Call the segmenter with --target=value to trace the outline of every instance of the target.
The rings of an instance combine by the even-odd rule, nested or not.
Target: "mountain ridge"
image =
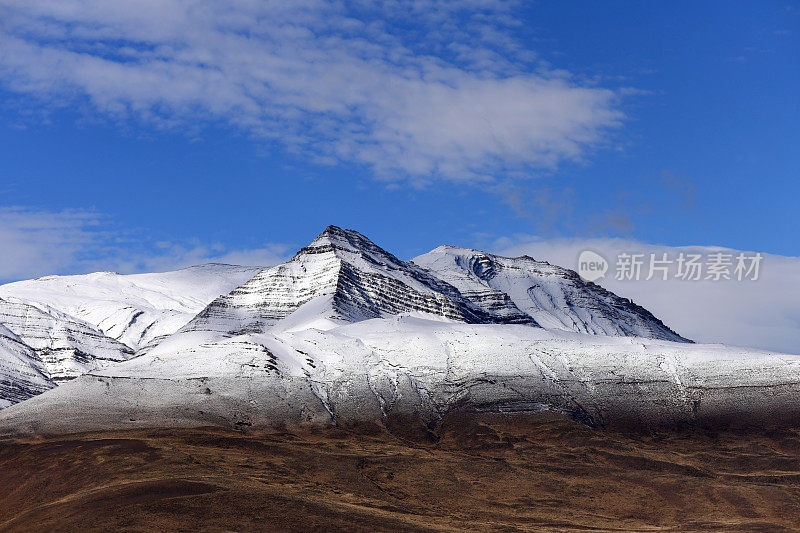
[[[692,342],[675,332],[646,309],[626,298],[619,296],[592,282],[585,281],[574,271],[526,256],[510,258],[473,249],[444,245],[411,260],[436,273],[479,303],[486,298],[485,289],[492,289],[506,294],[513,303],[547,329],[573,330],[582,333],[645,337],[682,342]]]
[[[76,276],[49,276],[0,286],[0,325],[6,322],[24,345],[5,352],[6,366],[28,376],[40,370],[45,378],[27,389],[38,392],[122,360],[150,357],[216,357],[216,353],[245,358],[282,347],[282,341],[269,339],[307,330],[333,330],[353,323],[408,316],[457,324],[512,325],[540,330],[575,331],[591,335],[610,335],[686,341],[644,309],[593,284],[584,283],[574,272],[529,257],[505,258],[476,250],[443,245],[408,262],[400,259],[355,230],[330,226],[283,264],[262,268],[210,263],[162,273],[123,275],[106,271]],[[313,374],[315,364],[325,365],[312,355],[289,364],[293,372]],[[547,278],[550,301],[548,308],[531,287],[535,277]],[[30,348],[33,357],[19,359],[15,353]],[[281,369],[280,357],[266,366]],[[25,399],[23,394],[14,393],[13,402]],[[282,361],[295,361],[289,350]],[[315,397],[325,397],[315,388]]]
[[[17,396],[4,403],[25,400],[0,411],[0,436],[131,428],[213,425],[233,428],[389,424],[394,420],[426,432],[456,408],[469,412],[534,413],[544,410],[560,411],[591,427],[652,428],[729,424],[779,425],[800,420],[800,358],[790,355],[687,342],[644,309],[596,285],[583,282],[575,272],[527,257],[505,258],[473,250],[442,246],[411,261],[402,261],[356,231],[330,226],[284,264],[236,275],[249,278],[211,301],[181,328],[122,362],[97,365],[85,374],[31,398],[25,398],[53,385],[35,374],[42,357],[19,346],[0,356],[0,375],[12,376],[0,390]]]
[[[65,276],[48,276],[0,285],[0,297],[11,297],[51,308],[89,324],[103,334],[125,345],[134,351],[172,333],[188,322],[215,297],[234,288],[256,273],[259,268],[213,263],[209,263],[166,272],[120,275],[114,272],[96,272],[88,274]]]
[[[498,315],[485,312],[462,297],[459,291],[427,270],[409,262],[403,261],[354,230],[344,230],[336,226],[329,226],[308,245],[302,248],[287,262],[261,271],[246,283],[214,301],[181,331],[206,329],[228,334],[261,331],[276,324],[316,298],[327,297],[330,301],[323,318],[333,324],[413,311],[426,312],[470,323],[525,323],[536,325],[534,321],[517,310]]]

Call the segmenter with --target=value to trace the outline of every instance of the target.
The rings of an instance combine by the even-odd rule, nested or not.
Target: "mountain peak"
[[[445,246],[413,259],[413,262],[430,270],[446,282],[454,286],[476,305],[488,310],[487,305],[498,306],[497,302],[486,295],[487,288],[506,295],[516,307],[547,329],[570,330],[582,333],[621,336],[638,336],[682,342],[688,342],[645,309],[594,284],[584,282],[576,272],[525,256],[513,258],[500,256],[473,249]]]
[[[183,329],[187,331],[208,331],[231,335],[265,331],[306,305],[310,305],[289,321],[295,328],[299,323],[337,324],[412,312],[427,313],[466,323],[495,323],[520,324],[592,334],[648,337],[686,342],[646,310],[595,285],[584,283],[575,272],[526,257],[508,258],[472,249],[444,245],[411,261],[400,260],[357,231],[331,225],[286,263],[262,271],[230,293],[215,300]]]
[[[329,245],[351,249],[352,248],[360,248],[377,247],[372,241],[362,234],[357,231],[349,229],[343,229],[334,225],[330,225],[313,240],[307,248]]]
[[[357,231],[349,229],[343,229],[337,226],[330,225],[307,246],[298,251],[293,260],[308,255],[328,253],[332,252],[337,257],[347,256],[351,260],[365,259],[369,262],[391,265],[395,268],[406,263],[377,245],[367,237]]]
[[[282,320],[313,300],[314,322],[342,323],[412,312],[421,312],[467,323],[507,323],[537,325],[534,320],[514,307],[505,295],[496,295],[504,301],[494,309],[487,310],[474,305],[453,286],[412,262],[402,261],[357,231],[328,226],[324,231],[286,263],[264,270],[226,296],[218,298],[185,327],[185,331],[214,331],[229,334],[263,331]]]

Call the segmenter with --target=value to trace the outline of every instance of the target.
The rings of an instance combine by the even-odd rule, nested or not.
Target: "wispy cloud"
[[[671,192],[679,198],[679,206],[685,210],[692,210],[696,208],[698,196],[697,186],[694,181],[685,177],[679,176],[672,170],[664,169],[661,173],[661,183],[667,190]]]
[[[497,1],[434,2],[423,0],[386,0],[375,2],[212,0],[5,0],[0,8],[0,78],[9,90],[68,105],[83,102],[106,116],[142,120],[165,127],[196,127],[206,121],[221,121],[291,151],[329,163],[347,162],[369,166],[383,179],[492,181],[498,173],[553,166],[564,160],[581,159],[586,150],[605,141],[608,130],[619,126],[624,118],[618,104],[619,92],[581,83],[563,71],[550,70],[515,39],[514,4]]]
[[[547,177],[541,180],[504,180],[492,185],[489,190],[498,195],[517,217],[525,220],[529,231],[541,236],[556,237],[567,235],[587,237],[631,236],[644,220],[658,218],[659,223],[666,223],[679,217],[684,221],[689,217],[697,217],[697,205],[700,198],[696,183],[688,177],[680,175],[669,169],[662,169],[659,174],[642,176],[640,181],[656,192],[647,193],[640,189],[618,188],[612,196],[601,201],[583,202],[574,188]]]
[[[267,244],[251,249],[232,249],[217,243],[208,243],[196,239],[186,242],[154,241],[117,230],[108,218],[92,211],[76,210],[52,211],[18,207],[0,207],[0,283],[51,274],[66,274],[113,270],[123,273],[169,270],[202,263],[215,262],[261,266],[269,266],[285,260],[290,248],[277,244]]]

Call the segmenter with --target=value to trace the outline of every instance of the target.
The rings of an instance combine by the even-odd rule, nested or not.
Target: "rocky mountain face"
[[[465,297],[454,287],[418,265],[400,260],[357,232],[330,226],[309,245],[301,250],[288,262],[260,272],[247,282],[226,295],[215,300],[180,331],[213,331],[231,335],[262,332],[288,317],[285,327],[324,327],[402,313],[422,312],[465,323],[510,323],[536,325],[533,319],[519,310],[504,294],[493,294],[500,304],[493,308],[479,307]],[[295,315],[302,306],[304,311]]]
[[[371,319],[330,328],[243,334],[180,346],[163,344],[135,359],[96,370],[34,398],[0,411],[0,436],[149,427],[221,426],[230,428],[319,427],[375,424],[421,431],[435,427],[453,409],[463,413],[499,412],[520,415],[547,410],[563,412],[591,427],[640,428],[712,427],[736,425],[764,428],[800,422],[800,357],[711,345],[552,331],[522,325],[468,324],[429,318],[404,316]]]
[[[457,288],[468,299],[483,309],[489,310],[504,306],[506,302],[498,301],[496,294],[502,294],[518,308],[546,329],[572,331],[594,335],[628,336],[660,339],[681,342],[690,342],[673,331],[644,308],[593,283],[582,280],[576,272],[528,257],[506,258],[471,249],[448,246],[441,246],[428,253],[413,259],[414,263],[429,269],[439,277]]]
[[[54,383],[49,378],[42,362],[35,351],[23,342],[20,338],[7,328],[0,324],[0,409],[38,395],[53,387]]]
[[[254,275],[261,269],[228,265],[209,264],[163,273],[128,275],[106,272],[74,276],[49,276],[0,286],[0,408],[23,400],[106,364],[131,359],[141,347],[157,343],[184,325],[218,295],[229,291]]]
[[[259,268],[217,264],[206,264],[169,272],[127,275],[110,272],[99,272],[85,275],[63,276],[50,276],[7,284],[0,286],[0,298],[14,298],[49,307],[80,321],[88,323],[104,335],[118,341],[134,351],[173,333],[188,322],[212,300],[242,284],[258,272]]]
[[[18,339],[35,352],[48,379],[57,384],[79,376],[105,362],[123,361],[135,355],[133,350],[120,342],[105,335],[89,324],[41,304],[34,304],[14,298],[0,299],[0,323],[16,335]]]

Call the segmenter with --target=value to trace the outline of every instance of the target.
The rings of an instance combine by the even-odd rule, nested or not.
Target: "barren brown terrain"
[[[0,443],[0,531],[118,531],[180,530],[229,531],[501,531],[534,530],[573,531],[598,530],[648,531],[659,530],[800,530],[800,431],[758,432],[710,431],[629,435],[605,430],[592,430],[555,414],[529,418],[487,415],[477,419],[453,417],[443,423],[437,435],[404,434],[399,422],[392,433],[381,428],[267,433],[201,429],[160,429],[76,435]]]

